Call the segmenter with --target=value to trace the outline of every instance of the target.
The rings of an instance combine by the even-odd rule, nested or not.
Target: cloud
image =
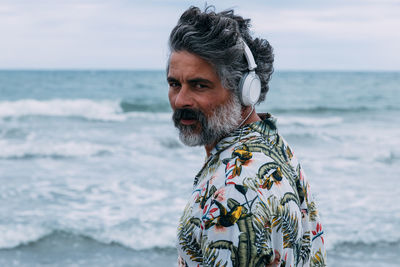
[[[282,8],[272,7],[268,8],[268,12],[264,9],[248,9],[249,15],[252,19],[256,35],[265,36],[275,46],[276,56],[276,64],[278,68],[301,69],[367,69],[371,70],[400,69],[400,54],[395,47],[400,47],[400,35],[396,34],[397,30],[400,26],[400,17],[398,16],[400,9],[399,3],[390,1],[386,5],[376,1],[361,4],[356,1],[351,1],[346,4],[332,6],[300,7],[286,7]]]
[[[173,7],[153,8],[148,5],[137,5],[121,2],[114,4],[109,2],[93,1],[73,1],[53,2],[39,1],[39,4],[32,2],[1,4],[0,9],[2,15],[0,19],[0,33],[4,40],[0,44],[0,49],[8,52],[0,55],[0,67],[36,67],[40,68],[48,66],[71,68],[79,67],[84,68],[148,68],[161,66],[160,61],[165,61],[166,49],[160,49],[160,46],[166,48],[166,41],[170,30],[175,22],[170,19],[171,13],[175,21],[178,17]]]
[[[338,38],[355,39],[364,38],[370,35],[378,37],[393,37],[393,33],[400,24],[400,19],[397,10],[393,10],[379,6],[367,6],[363,7],[341,7],[325,9],[317,9],[313,10],[305,9],[289,9],[277,10],[268,15],[258,12],[253,12],[253,20],[258,32],[272,33],[277,32],[281,33],[286,32],[300,32],[308,35],[325,36],[329,35],[333,38]]]
[[[183,11],[191,4],[203,7],[204,1],[193,0],[193,2],[166,0],[133,1],[123,0],[110,1],[96,0],[83,0],[57,1],[53,0],[23,1],[3,0],[0,4],[0,34],[2,38],[0,45],[0,68],[164,68],[167,52],[167,41],[169,33]],[[268,38],[275,47],[277,68],[316,69],[345,68],[350,69],[370,68],[390,69],[400,69],[400,59],[397,50],[400,45],[400,38],[396,31],[400,26],[399,1],[385,0],[346,0],[319,1],[315,0],[297,1],[273,1],[255,0],[244,3],[227,0],[206,1],[217,6],[217,10],[234,7],[239,14],[252,18],[255,34]],[[370,62],[366,62],[365,56],[369,54]]]

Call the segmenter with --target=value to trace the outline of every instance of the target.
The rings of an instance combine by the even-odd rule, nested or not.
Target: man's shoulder
[[[244,137],[239,141],[233,144],[230,148],[225,150],[220,156],[220,161],[224,164],[233,160],[241,163],[246,166],[255,166],[270,162],[287,165],[297,165],[298,163],[295,157],[292,149],[284,138],[276,131],[270,132],[261,131],[255,134],[250,134]]]
[[[264,192],[268,195],[273,194],[277,194],[280,196],[288,192],[298,195],[297,191],[302,191],[301,187],[305,187],[305,182],[301,167],[288,144],[283,137],[276,132],[274,135],[256,135],[232,146],[229,150],[221,154],[220,163],[221,172],[224,173],[225,184],[234,184],[238,185],[254,184],[251,189],[258,192]],[[299,196],[299,201],[303,201],[303,197]]]

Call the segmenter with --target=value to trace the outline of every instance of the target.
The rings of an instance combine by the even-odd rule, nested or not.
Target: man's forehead
[[[205,76],[211,78],[218,78],[218,76],[213,65],[204,59],[197,55],[186,51],[178,51],[176,52],[172,52],[169,59],[168,70],[168,77],[178,76],[174,78],[177,78],[182,75],[186,76],[201,77]]]

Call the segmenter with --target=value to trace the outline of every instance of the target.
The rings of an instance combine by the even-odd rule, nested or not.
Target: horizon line
[[[165,71],[164,69],[154,68],[0,68],[0,71],[89,71],[87,72],[94,71],[92,72],[101,71],[135,71],[140,72],[140,71],[144,72],[149,71]],[[375,69],[377,70],[369,69],[298,69],[283,68],[279,69],[275,69],[274,72],[367,72],[400,72],[400,69]]]

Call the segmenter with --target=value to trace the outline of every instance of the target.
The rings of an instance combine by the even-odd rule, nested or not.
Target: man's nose
[[[189,86],[187,85],[183,85],[177,94],[177,95],[175,99],[175,107],[178,108],[188,108],[193,106],[193,96]]]

